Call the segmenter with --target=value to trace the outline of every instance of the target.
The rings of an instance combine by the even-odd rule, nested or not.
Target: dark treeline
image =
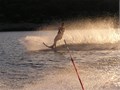
[[[15,22],[15,23],[24,22],[41,23],[49,21],[55,19],[67,19],[72,18],[78,16],[82,17],[86,17],[91,16],[89,17],[108,14],[115,15],[117,15],[118,17],[119,9],[119,0],[0,0],[0,22],[10,22],[8,23]]]

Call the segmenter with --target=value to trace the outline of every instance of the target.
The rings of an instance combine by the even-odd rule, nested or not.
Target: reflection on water
[[[120,33],[114,28],[113,27],[114,23],[110,20],[106,21],[102,20],[94,21],[89,21],[91,20],[86,21],[70,23],[70,22],[66,24],[66,30],[63,38],[62,40],[58,42],[57,46],[57,52],[55,52],[45,47],[42,43],[44,42],[50,46],[53,42],[54,36],[56,35],[57,31],[49,30],[45,31],[45,30],[33,32],[4,32],[0,33],[0,90],[80,90],[80,85],[69,57],[69,55],[64,46],[64,44],[63,39],[65,39],[69,45],[70,48],[77,67],[85,88],[87,90],[120,90],[120,56],[119,43],[120,37],[119,39]]]
[[[1,44],[0,51],[0,90],[52,90],[80,90],[80,85],[70,60],[69,55],[66,51],[67,50],[63,50],[55,52],[51,50],[41,51],[42,50],[30,51],[26,51],[27,49],[21,43],[20,38],[25,38],[28,34],[36,36],[36,33],[30,32],[19,32],[15,32],[11,33],[2,33],[0,36],[2,38],[0,41],[0,46]],[[119,61],[120,55],[120,51],[118,50],[98,50],[76,51],[72,50],[72,54],[74,58],[82,80],[86,89],[87,90],[94,90],[92,89],[99,90],[119,90],[120,88],[120,59]],[[45,48],[47,47],[42,46]]]

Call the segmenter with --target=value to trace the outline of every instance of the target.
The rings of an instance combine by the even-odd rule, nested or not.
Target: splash
[[[59,41],[57,45],[60,46],[60,45],[64,45],[63,39],[66,39],[66,41],[70,44],[101,44],[114,44],[119,42],[120,40],[120,33],[118,28],[115,28],[116,25],[116,21],[114,17],[106,17],[108,18],[103,18],[89,19],[85,19],[81,20],[77,19],[75,20],[65,21],[65,26],[66,30],[65,32],[62,40]],[[27,48],[29,50],[38,50],[43,49],[46,47],[42,45],[43,42],[48,43],[46,44],[51,45],[53,42],[54,38],[57,33],[57,30],[54,28],[58,26],[54,24],[53,25],[47,26],[42,29],[44,30],[39,30],[37,35],[31,35],[27,36],[22,40],[24,44]],[[51,30],[48,30],[49,29]]]
[[[76,43],[95,43],[99,44],[110,43],[115,43],[119,41],[120,40],[119,37],[120,36],[119,31],[117,28],[115,28],[117,21],[116,22],[115,18],[111,17],[106,17],[108,18],[98,18],[94,19],[78,20],[72,21],[66,25],[67,28],[65,38],[68,39],[66,38],[72,39],[70,40],[74,43],[78,42]],[[70,31],[67,30],[72,30]]]

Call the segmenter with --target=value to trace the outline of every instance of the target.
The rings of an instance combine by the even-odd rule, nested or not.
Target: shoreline
[[[0,32],[4,32],[17,31],[36,31],[36,29],[41,27],[43,25],[41,24],[27,23],[0,23]]]

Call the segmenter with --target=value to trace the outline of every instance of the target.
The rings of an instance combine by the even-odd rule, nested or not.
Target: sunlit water
[[[57,52],[53,52],[55,51],[49,49],[42,44],[44,42],[49,45],[51,45],[55,36],[57,32],[58,31],[52,30],[46,30],[31,32],[1,32],[0,35],[0,90],[81,90],[81,87],[78,80],[72,64],[70,60],[69,54],[64,46],[64,44],[63,40],[65,39],[69,45],[71,52],[76,64],[78,71],[83,83],[85,90],[120,90],[120,63],[119,36],[119,31],[111,27],[106,29],[93,29],[89,28],[78,30],[79,29],[73,30],[68,30],[72,27],[68,27],[70,25],[68,25],[64,35],[62,40],[58,42],[57,47],[58,45]]]

